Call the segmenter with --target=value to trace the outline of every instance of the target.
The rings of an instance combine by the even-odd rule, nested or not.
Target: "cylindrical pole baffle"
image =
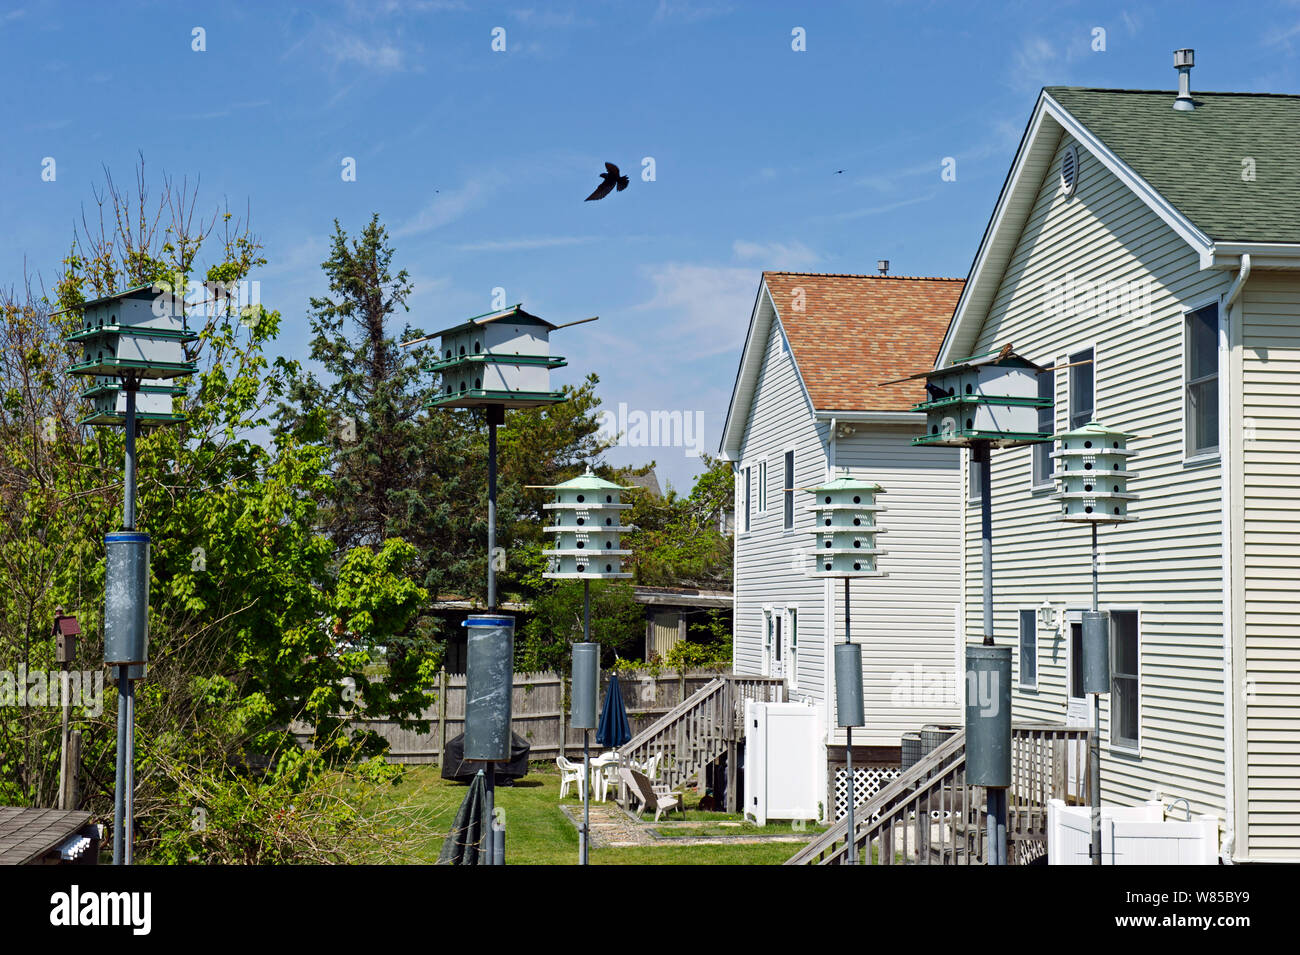
[[[1110,627],[1110,611],[1083,611],[1082,616],[1082,667],[1083,689],[1085,694],[1110,693],[1109,641]]]
[[[966,782],[970,785],[988,787],[1008,787],[1011,783],[1011,648],[968,645],[966,649]]]
[[[861,657],[861,648],[859,644],[841,643],[835,645],[834,654],[837,713],[837,725],[844,727],[860,727],[865,725]]]
[[[593,642],[573,644],[570,726],[577,729],[593,730],[597,728],[597,703],[599,680],[599,660],[600,644]]]
[[[513,680],[513,655],[514,617],[509,615],[486,614],[469,616],[464,623],[468,629],[467,650],[464,755],[465,760],[507,761],[510,757]]]
[[[148,534],[136,532],[115,532],[106,535],[106,571],[104,637],[104,662],[111,666],[144,664],[148,656],[148,631],[150,539]]]

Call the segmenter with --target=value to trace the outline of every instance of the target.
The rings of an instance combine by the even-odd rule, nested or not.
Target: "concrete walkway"
[[[798,833],[767,835],[708,836],[704,837],[677,836],[667,837],[658,834],[653,823],[641,822],[615,804],[595,802],[590,805],[591,848],[618,848],[642,846],[687,845],[727,845],[771,842],[786,843],[805,843],[809,837]],[[560,809],[576,828],[580,828],[583,808],[579,805],[561,804]],[[685,823],[679,814],[674,813],[661,819],[661,825],[691,825],[688,812]],[[699,826],[718,826],[718,821],[700,821]]]

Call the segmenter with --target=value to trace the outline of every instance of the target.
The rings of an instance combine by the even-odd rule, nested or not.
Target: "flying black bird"
[[[841,174],[846,170],[841,169],[839,169],[833,174]]]
[[[601,174],[601,184],[583,201],[601,200],[617,187],[618,192],[626,189],[629,184],[629,176],[620,176],[620,169],[615,165],[606,161],[605,166],[607,171]]]

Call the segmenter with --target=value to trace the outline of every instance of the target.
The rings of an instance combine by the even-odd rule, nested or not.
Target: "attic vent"
[[[1063,192],[1067,198],[1073,195],[1077,187],[1078,171],[1078,160],[1077,145],[1071,144],[1065,151],[1062,157],[1060,175]]]

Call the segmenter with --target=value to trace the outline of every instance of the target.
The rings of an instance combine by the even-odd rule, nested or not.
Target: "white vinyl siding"
[[[1243,566],[1237,600],[1238,644],[1236,672],[1238,763],[1242,773],[1237,824],[1238,858],[1300,860],[1300,669],[1300,479],[1300,276],[1256,272],[1250,279],[1232,316],[1244,313],[1238,351],[1242,407],[1230,439],[1241,468],[1234,548]]]
[[[797,660],[799,697],[823,698],[822,656],[817,640],[823,628],[824,584],[820,579],[806,576],[797,565],[797,550],[810,547],[810,536],[802,532],[811,527],[812,517],[795,507],[791,515],[796,526],[790,531],[784,530],[784,508],[769,507],[765,513],[753,515],[750,532],[736,538],[734,567],[735,593],[733,665],[737,673],[762,674],[765,640],[763,608],[783,608],[790,602],[800,606],[800,634],[803,646]],[[767,329],[763,359],[738,456],[743,462],[782,461],[787,450],[795,449],[798,472],[793,483],[783,483],[782,487],[813,486],[824,479],[826,464],[825,442],[829,436],[827,427],[816,422],[767,295],[761,295],[759,323]]]
[[[868,730],[855,732],[855,745],[899,746],[902,732],[919,729],[924,723],[960,721],[960,708],[950,701],[956,671],[953,623],[960,587],[960,464],[957,450],[910,447],[910,440],[919,428],[856,423],[854,434],[834,441],[836,461],[830,462],[830,422],[815,418],[766,292],[760,298],[755,328],[770,323],[762,365],[736,457],[747,463],[767,459],[781,476],[782,505],[754,515],[751,532],[737,538],[735,553],[735,626],[733,658],[736,673],[762,673],[768,616],[781,620],[787,683],[795,699],[808,699],[826,711],[830,693],[827,674],[828,646],[843,633],[842,581],[808,576],[814,517],[806,508],[812,495],[789,489],[815,487],[844,466],[885,486],[882,545],[888,552],[888,577],[853,580],[853,638],[864,644],[864,669],[868,682]],[[917,697],[900,708],[895,690]],[[842,729],[830,741],[844,743]]]
[[[1093,374],[1095,419],[1133,434],[1136,501],[1129,507],[1138,522],[1099,529],[1104,558],[1100,581],[1101,604],[1141,609],[1141,756],[1109,749],[1103,751],[1103,792],[1108,803],[1137,806],[1156,788],[1169,797],[1188,797],[1194,813],[1223,814],[1224,759],[1221,474],[1216,461],[1188,467],[1183,457],[1183,312],[1225,290],[1231,276],[1201,269],[1196,253],[1082,146],[1077,193],[1069,199],[1062,196],[1056,171],[1065,139],[1058,146],[971,353],[991,351],[1013,342],[1018,353],[1043,365],[1055,364],[1091,345],[1100,359]],[[992,451],[994,612],[997,642],[1013,647],[1018,640],[1018,609],[1050,601],[1053,606],[1088,607],[1091,597],[1089,529],[1056,521],[1056,507],[1044,494],[1033,494],[1024,474],[1033,466],[1031,448]],[[1042,633],[1037,692],[1014,692],[1014,719],[1062,723],[1066,714],[1066,634]],[[972,639],[982,631],[978,506],[966,509],[965,624]],[[1100,286],[1123,290],[1124,309],[1115,315],[1079,291]],[[1055,375],[1058,422],[1070,406],[1070,375]],[[1111,699],[1102,698],[1102,737],[1108,740]],[[1068,280],[1077,295],[1065,302],[1058,292]]]
[[[862,644],[864,698],[867,710],[867,727],[854,730],[855,745],[899,745],[902,733],[915,730],[928,723],[960,723],[962,713],[954,701],[955,671],[953,615],[960,599],[960,452],[953,449],[913,447],[910,441],[924,425],[913,428],[858,427],[853,435],[836,439],[833,464],[837,475],[846,473],[881,484],[879,526],[884,530],[877,542],[884,551],[878,565],[888,576],[850,580],[850,609],[853,641]],[[843,640],[844,589],[842,580],[834,579],[831,592],[834,643]],[[845,743],[844,729],[834,728],[834,743]]]

